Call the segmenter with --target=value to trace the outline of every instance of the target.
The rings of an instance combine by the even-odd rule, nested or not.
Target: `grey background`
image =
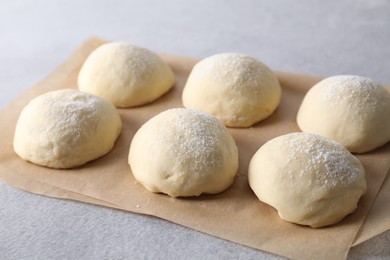
[[[0,105],[2,109],[21,92],[35,83],[53,70],[76,48],[89,36],[98,36],[115,41],[122,40],[137,44],[158,52],[202,58],[217,53],[228,51],[242,52],[256,57],[274,69],[316,75],[354,74],[368,77],[383,83],[390,84],[390,1],[378,0],[312,1],[308,0],[296,1],[279,0],[267,1],[245,0],[241,1],[221,0],[182,1],[178,0],[160,1],[156,0],[136,1],[115,0],[111,1],[93,0],[81,1],[77,0],[59,1],[40,0],[32,1],[12,1],[0,0]],[[163,220],[77,202],[53,199],[24,192],[0,181],[0,259],[7,259],[273,259],[275,256],[210,236]],[[371,258],[390,258],[390,232],[388,231],[352,249],[349,255],[350,259]]]

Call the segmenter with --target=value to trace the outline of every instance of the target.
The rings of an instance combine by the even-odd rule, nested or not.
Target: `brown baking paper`
[[[274,137],[299,130],[294,120],[300,103],[306,91],[321,78],[278,72],[277,74],[283,89],[281,104],[272,116],[250,128],[242,129],[228,128],[238,144],[240,159],[240,165],[237,176],[232,186],[223,193],[216,195],[204,195],[194,198],[171,198],[165,195],[150,193],[133,178],[127,159],[129,146],[134,134],[144,122],[160,112],[173,107],[182,107],[181,92],[188,75],[196,60],[177,56],[161,55],[175,72],[177,81],[175,87],[165,95],[153,103],[139,107],[119,110],[123,123],[123,129],[112,151],[105,156],[78,168],[67,170],[56,170],[35,165],[21,160],[13,151],[12,145],[15,126],[20,111],[30,100],[38,95],[52,90],[66,88],[77,88],[76,81],[79,69],[89,53],[105,41],[94,38],[89,40],[62,65],[41,82],[26,91],[0,113],[1,126],[0,131],[0,178],[24,190],[52,197],[72,199],[144,214],[153,215],[209,234],[252,247],[292,258],[308,259],[317,258],[346,258],[347,253],[375,198],[384,180],[390,165],[390,144],[370,153],[358,156],[367,171],[368,191],[361,200],[356,212],[348,216],[339,224],[324,228],[314,229],[289,223],[280,219],[274,209],[258,200],[248,185],[247,170],[250,159],[258,148],[267,141]],[[364,234],[375,235],[371,231],[370,224]]]
[[[357,245],[375,236],[390,229],[390,171],[389,171],[380,191],[365,220],[354,240],[352,246]]]

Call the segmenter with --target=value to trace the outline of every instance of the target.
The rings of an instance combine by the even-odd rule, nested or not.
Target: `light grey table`
[[[369,77],[383,83],[390,84],[390,1],[383,0],[309,1],[285,1],[281,0],[265,1],[215,1],[209,0],[195,1],[129,1],[73,0],[63,1],[37,0],[33,1],[13,0],[1,0],[0,8],[0,107],[4,107],[22,91],[48,74],[88,37],[96,35],[114,41],[123,40],[146,47],[155,51],[201,58],[217,53],[231,51],[246,53],[256,57],[274,69],[316,75],[355,74]],[[269,259],[275,256],[200,233],[196,231],[158,219],[71,201],[53,199],[24,192],[0,181],[0,259],[214,259]],[[390,258],[390,232],[388,231],[350,250],[349,258]]]

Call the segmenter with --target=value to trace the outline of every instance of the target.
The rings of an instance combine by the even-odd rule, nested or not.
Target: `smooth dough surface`
[[[99,47],[90,54],[80,70],[78,78],[78,83],[79,89],[109,99],[116,107],[130,107],[142,105],[154,101],[173,87],[175,81],[175,77],[171,69],[161,58],[151,51],[144,48],[121,42],[106,43]]]
[[[119,115],[115,107],[108,101],[100,97],[76,90],[70,89],[50,91],[35,98],[26,105],[19,116],[16,127],[14,139],[14,151],[23,159],[32,163],[53,168],[69,168],[82,165],[87,162],[98,158],[109,152],[113,147],[116,139],[120,133],[122,123]]]
[[[243,54],[233,53],[224,53],[212,56],[205,59],[196,64],[190,74],[183,91],[182,98],[185,107],[198,109],[209,113],[223,121],[226,126],[233,127],[248,127],[266,118],[271,115],[280,103],[281,95],[281,87],[274,73],[266,65],[251,57]]]
[[[356,153],[362,153],[370,151],[385,144],[390,141],[390,93],[383,87],[379,84],[369,79],[357,76],[341,75],[343,76],[335,76],[324,79],[311,88],[306,95],[300,107],[297,117],[297,123],[302,131],[321,135],[335,140],[346,146],[349,151]]]
[[[360,161],[340,144],[324,137],[307,133],[292,133],[277,137],[269,141],[260,148],[251,159],[248,176],[250,186],[259,199],[275,208],[281,218],[287,221],[303,225],[308,225],[315,228],[330,225],[338,222],[356,209],[359,199],[366,191],[367,186],[365,178],[365,171]]]
[[[219,193],[226,189],[233,183],[238,167],[238,151],[234,140],[223,124],[217,119],[206,113],[191,109],[179,108],[164,111],[146,122],[136,133],[130,146],[129,155],[129,164],[136,180],[152,192],[165,193],[172,197],[187,196],[197,196],[203,193],[212,194]]]

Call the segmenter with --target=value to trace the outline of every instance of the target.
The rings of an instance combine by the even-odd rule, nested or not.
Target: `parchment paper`
[[[390,174],[388,173],[386,178],[379,193],[375,201],[370,210],[370,211],[358,233],[353,243],[353,246],[357,245],[377,235],[390,229]]]
[[[15,126],[20,111],[30,100],[38,95],[55,89],[70,88],[77,88],[76,81],[79,69],[89,53],[105,41],[93,37],[85,43],[56,70],[35,86],[26,91],[0,113],[1,126],[0,131],[0,178],[24,190],[52,197],[72,199],[144,214],[152,215],[219,237],[252,247],[292,258],[307,259],[320,258],[341,259],[345,258],[352,243],[382,185],[390,166],[390,144],[369,153],[358,156],[367,171],[368,192],[361,200],[356,212],[348,216],[337,225],[319,229],[314,229],[289,223],[280,219],[274,209],[258,200],[250,189],[247,180],[247,170],[250,159],[259,147],[271,138],[291,132],[299,131],[295,121],[295,117],[300,103],[306,91],[321,78],[287,73],[277,72],[283,91],[281,104],[274,114],[266,120],[246,129],[228,128],[238,144],[240,159],[240,166],[234,184],[226,191],[217,195],[204,195],[194,198],[171,198],[162,194],[154,194],[149,192],[134,180],[127,161],[128,150],[132,137],[142,124],[158,113],[172,107],[182,107],[181,92],[187,77],[196,60],[177,56],[161,55],[164,60],[168,62],[175,72],[177,81],[175,86],[170,92],[151,104],[131,109],[119,109],[123,124],[123,129],[113,150],[105,156],[78,168],[67,170],[55,170],[31,164],[20,159],[13,151],[12,145]],[[360,235],[361,239],[378,234],[371,221]],[[372,221],[378,221],[376,217],[385,213],[381,209],[383,205],[378,205],[373,212]],[[380,230],[388,229],[388,223],[382,222]],[[383,203],[383,197],[379,202]]]

